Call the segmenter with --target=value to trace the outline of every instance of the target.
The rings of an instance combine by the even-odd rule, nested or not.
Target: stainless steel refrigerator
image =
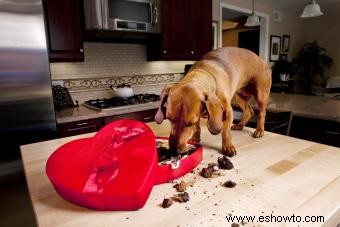
[[[46,41],[42,2],[41,0],[0,0],[0,163],[7,160],[15,160],[20,158],[19,145],[55,138],[56,134],[56,125],[51,86],[51,80]]]

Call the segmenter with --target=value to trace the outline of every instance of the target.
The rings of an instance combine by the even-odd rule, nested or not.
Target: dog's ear
[[[206,94],[205,92],[204,97],[204,99],[202,103],[203,104],[203,108],[208,112],[208,117],[207,126],[209,131],[214,135],[218,134],[222,131],[223,123],[223,107],[220,101],[216,95],[212,93]]]
[[[156,123],[161,124],[165,118],[166,114],[166,104],[170,89],[171,89],[171,86],[169,85],[167,85],[163,90],[161,93],[160,98],[160,105],[157,112],[155,116],[155,119]]]

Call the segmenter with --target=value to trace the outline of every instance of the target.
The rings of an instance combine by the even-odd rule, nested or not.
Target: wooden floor
[[[28,191],[23,170],[21,170],[14,173],[0,177],[0,226],[3,227],[19,227],[17,226],[33,227],[37,226],[35,219],[33,210]]]

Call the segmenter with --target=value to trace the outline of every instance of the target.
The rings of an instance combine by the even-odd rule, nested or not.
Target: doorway
[[[257,54],[266,61],[268,61],[268,46],[269,35],[268,31],[269,23],[269,16],[263,13],[255,11],[256,14],[260,17],[260,21],[261,25],[257,27],[245,27],[244,25],[248,16],[252,13],[249,9],[243,8],[229,4],[224,2],[220,2],[220,17],[219,24],[222,26],[219,26],[219,47],[228,46],[234,46],[241,47],[249,49]]]

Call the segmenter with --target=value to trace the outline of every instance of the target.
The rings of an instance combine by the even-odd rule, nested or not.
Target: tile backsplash
[[[50,66],[52,80],[74,79],[85,78],[87,79],[92,78],[102,78],[141,75],[157,74],[176,73],[183,73],[185,64],[192,64],[192,61],[154,61],[148,62],[146,59],[146,49],[145,45],[139,44],[104,43],[85,42],[84,45],[84,50],[85,58],[84,62],[68,63],[51,63]]]
[[[144,45],[140,44],[101,43],[84,42],[84,50],[85,58],[84,62],[66,63],[50,63],[52,83],[64,85],[69,91],[74,101],[77,100],[80,104],[89,99],[104,98],[111,98],[115,93],[108,87],[111,85],[116,86],[123,83],[131,85],[135,94],[146,93],[154,93],[159,94],[165,85],[175,83],[182,79],[185,64],[192,64],[194,61],[158,61],[148,62],[146,59],[146,49]]]

